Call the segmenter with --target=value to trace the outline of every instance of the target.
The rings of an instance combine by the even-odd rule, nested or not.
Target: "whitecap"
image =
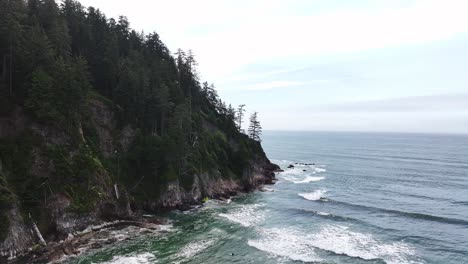
[[[329,213],[317,211],[317,214],[323,216],[328,216],[332,214]]]
[[[323,168],[318,168],[316,167],[314,168],[315,172],[319,173],[322,172],[326,172],[327,170]]]
[[[214,239],[210,239],[208,240],[202,240],[191,242],[186,245],[179,250],[179,252],[174,256],[178,259],[182,259],[181,261],[190,261],[188,260],[201,252],[205,250],[215,243],[217,241]],[[180,260],[179,262],[174,262],[176,263],[180,263]]]
[[[145,253],[139,254],[132,256],[133,255],[119,256],[114,256],[111,261],[103,262],[99,262],[102,264],[143,264],[156,263],[157,261],[155,255],[151,253],[147,252]]]
[[[353,257],[358,257],[366,260],[381,259],[390,264],[397,263],[419,263],[410,259],[415,253],[414,249],[408,245],[402,242],[384,243],[375,239],[372,235],[351,231],[348,227],[332,225],[327,225],[321,229],[318,233],[309,235],[308,238],[312,246],[339,254],[344,254]]]
[[[299,193],[298,195],[308,200],[314,201],[319,200],[322,198],[323,194],[327,193],[326,192],[326,190],[316,190],[316,191],[309,193]]]
[[[234,209],[227,213],[222,213],[218,215],[229,220],[233,222],[235,222],[245,227],[249,227],[257,224],[264,220],[264,214],[260,211],[257,209],[262,206],[258,204],[254,204],[250,205],[244,205],[238,208]]]
[[[352,231],[346,226],[326,225],[315,234],[309,234],[288,228],[276,228],[263,230],[259,230],[261,237],[255,240],[248,240],[248,245],[268,253],[298,261],[310,262],[321,261],[315,250],[319,249],[331,252],[340,255],[346,255],[351,257],[355,257],[367,260],[373,260],[380,259],[389,264],[406,263],[423,263],[417,259],[415,250],[410,246],[402,242],[397,242],[385,243],[376,239],[371,235]]]
[[[311,171],[305,171],[304,172],[302,168],[292,168],[279,173],[278,176],[280,178],[297,184],[300,183],[305,183],[323,180],[325,178],[323,177],[311,176],[317,173],[315,170]],[[315,168],[318,169],[320,168]]]
[[[297,179],[296,180],[292,179],[286,179],[296,184],[305,183],[313,182],[318,181],[325,179],[325,177],[318,177],[309,176],[305,177],[305,178],[301,180]]]
[[[293,230],[277,228],[263,231],[262,239],[252,240],[248,240],[248,245],[262,251],[278,256],[288,258],[295,261],[310,262],[317,262],[322,260],[315,254],[313,246],[311,247],[307,238],[307,237],[302,236],[297,232]]]
[[[173,226],[172,224],[163,224],[165,225],[160,225],[158,226],[158,230],[166,232],[174,231]]]

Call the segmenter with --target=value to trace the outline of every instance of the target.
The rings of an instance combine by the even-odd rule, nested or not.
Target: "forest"
[[[220,99],[213,84],[201,81],[197,73],[195,55],[190,51],[177,50],[174,54],[165,45],[156,32],[145,34],[132,29],[126,17],[108,18],[101,11],[91,7],[86,8],[75,0],[65,0],[58,4],[53,0],[0,0],[0,119],[12,121],[19,108],[39,129],[24,129],[15,133],[0,135],[0,207],[4,213],[16,203],[24,214],[31,213],[35,219],[44,218],[41,211],[50,197],[61,192],[72,200],[71,211],[78,213],[88,212],[107,194],[110,185],[117,184],[137,201],[157,198],[169,182],[176,180],[187,189],[191,186],[195,175],[217,170],[223,178],[241,179],[255,154],[262,152],[260,144],[261,127],[256,112],[251,118],[247,136],[242,128],[245,104],[235,108]],[[115,116],[115,138],[128,126],[133,134],[131,145],[114,144],[109,152],[104,151],[89,107],[97,102],[104,104]],[[42,157],[46,158],[44,173],[33,170]],[[37,133],[50,130],[55,131],[67,139]],[[3,220],[9,220],[0,214]]]

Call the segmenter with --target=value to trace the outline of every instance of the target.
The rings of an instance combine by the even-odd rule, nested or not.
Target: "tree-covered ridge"
[[[249,167],[249,161],[262,147],[240,131],[244,113],[243,106],[237,111],[220,99],[213,85],[200,81],[196,69],[196,62],[192,52],[179,50],[173,55],[155,32],[145,35],[130,28],[128,20],[122,16],[117,20],[107,17],[100,11],[92,7],[86,8],[75,0],[65,0],[58,5],[54,0],[0,0],[0,117],[8,117],[19,107],[40,124],[58,129],[72,139],[62,144],[51,143],[28,130],[9,138],[0,138],[0,161],[4,175],[0,185],[6,200],[13,192],[23,207],[37,209],[47,197],[55,193],[64,193],[73,199],[73,206],[78,212],[85,211],[103,196],[105,188],[113,184],[123,185],[133,196],[145,199],[157,197],[169,182],[177,180],[189,189],[195,176],[215,170],[223,177],[240,179]],[[91,120],[90,106],[95,100],[103,103],[114,112],[119,130],[130,125],[135,133],[131,145],[126,149],[117,143],[109,156],[102,152],[97,134]],[[30,169],[39,154],[50,159],[52,173],[40,175]],[[259,142],[259,132],[254,132],[253,138]]]
[[[66,0],[58,6],[54,0],[0,0],[0,55],[2,60],[1,93],[3,100],[2,112],[6,112],[11,99],[24,105],[39,118],[62,125],[72,126],[79,122],[81,108],[90,89],[95,90],[112,101],[122,109],[121,118],[153,134],[164,135],[171,129],[170,118],[181,116],[183,111],[189,114],[202,111],[207,114],[217,114],[228,120],[236,120],[236,112],[233,107],[220,100],[213,85],[201,84],[196,73],[196,62],[191,51],[186,52],[178,50],[174,58],[155,32],[145,35],[130,28],[128,20],[122,15],[117,21],[112,18],[108,19],[101,11],[91,7],[85,9],[78,1]]]

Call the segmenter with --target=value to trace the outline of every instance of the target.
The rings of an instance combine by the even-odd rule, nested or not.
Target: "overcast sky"
[[[82,5],[99,7],[108,17],[127,16],[133,29],[147,33],[155,30],[173,53],[177,48],[192,49],[199,64],[199,72],[203,81],[213,82],[224,100],[235,105],[246,103],[248,112],[258,111],[265,130],[379,131],[412,132],[468,133],[468,0],[415,1],[383,0],[231,0],[227,1],[217,0],[156,0],[81,0]]]

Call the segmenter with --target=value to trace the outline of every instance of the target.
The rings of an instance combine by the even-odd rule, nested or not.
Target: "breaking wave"
[[[251,205],[245,205],[238,208],[232,210],[228,213],[222,213],[218,215],[229,220],[233,222],[235,222],[245,227],[249,227],[253,225],[257,224],[264,220],[264,214],[260,211],[257,209],[263,205],[258,204],[255,204]]]
[[[322,197],[326,192],[326,190],[316,190],[316,191],[309,193],[299,193],[298,195],[308,200],[313,201],[320,200]]]
[[[262,238],[255,240],[248,240],[248,245],[257,249],[277,256],[284,257],[297,261],[310,262],[316,262],[321,261],[310,244],[307,237],[303,237],[294,231],[285,229],[272,229],[263,231]]]
[[[349,228],[344,226],[327,225],[314,234],[305,234],[296,230],[285,228],[278,228],[265,230],[261,232],[261,239],[249,240],[248,245],[268,253],[298,261],[311,262],[320,261],[320,250],[331,252],[340,255],[346,255],[350,257],[366,260],[382,260],[389,264],[398,263],[420,263],[420,261],[412,259],[415,254],[415,250],[406,244],[398,242],[394,243],[382,243],[370,235],[349,230]]]
[[[174,256],[178,259],[182,259],[182,260],[174,262],[175,263],[180,263],[186,261],[190,261],[190,258],[194,257],[196,255],[205,250],[215,243],[217,241],[214,239],[211,239],[207,240],[202,240],[191,242],[186,245],[179,250],[179,252]]]
[[[140,254],[133,256],[129,255],[125,256],[114,256],[111,261],[104,262],[100,262],[100,264],[147,264],[154,263],[156,262],[156,258],[154,254],[147,252],[145,253]]]

